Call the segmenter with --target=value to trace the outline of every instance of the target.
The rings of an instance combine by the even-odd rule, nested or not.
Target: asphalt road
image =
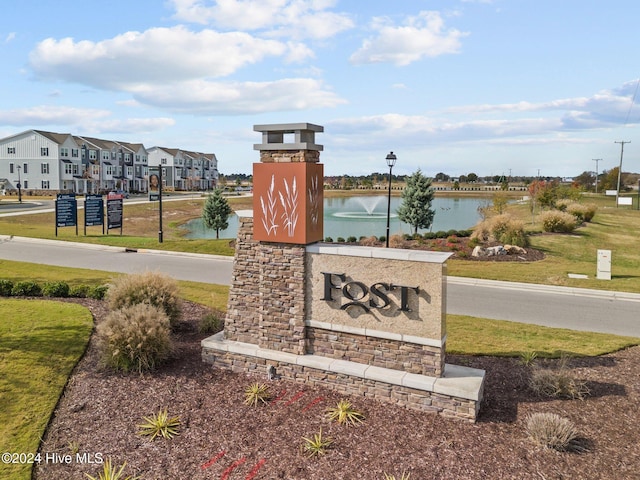
[[[455,277],[449,277],[447,284],[447,312],[483,318],[506,320],[539,325],[640,337],[640,294],[627,293],[480,280]],[[177,279],[216,284],[230,284],[232,273],[232,259],[227,257],[141,250],[136,252],[128,252],[118,247],[107,247],[67,242],[0,236],[0,258],[34,263],[126,273],[137,273],[149,270],[163,272]]]

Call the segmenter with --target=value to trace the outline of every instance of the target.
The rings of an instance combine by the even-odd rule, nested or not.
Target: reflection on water
[[[353,196],[355,197],[324,198],[324,237],[331,237],[335,240],[339,237],[386,236],[387,202],[387,196]],[[432,226],[429,230],[419,229],[420,234],[429,231],[443,231],[468,229],[475,225],[480,219],[477,208],[487,202],[484,198],[445,198],[435,197],[432,203],[432,207],[435,211],[434,221]],[[412,233],[412,227],[400,221],[395,212],[402,203],[401,197],[391,197],[391,207],[390,234]],[[190,232],[185,238],[216,238],[216,232],[205,228],[201,219],[194,219],[186,224],[185,228]],[[238,221],[237,216],[233,215],[229,218],[229,228],[220,232],[220,238],[235,238],[238,227]]]

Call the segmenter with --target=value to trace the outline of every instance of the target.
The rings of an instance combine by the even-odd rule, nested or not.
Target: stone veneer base
[[[202,341],[202,360],[219,368],[241,373],[258,372],[267,377],[267,366],[275,366],[278,375],[282,378],[319,386],[327,386],[343,394],[358,395],[396,404],[412,409],[435,413],[445,416],[459,418],[473,422],[477,419],[483,394],[485,371],[467,367],[445,364],[444,376],[433,377],[315,355],[302,355],[261,348],[257,345],[223,339],[225,333],[221,332]]]

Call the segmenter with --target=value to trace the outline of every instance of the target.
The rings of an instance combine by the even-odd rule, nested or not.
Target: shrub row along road
[[[545,326],[640,337],[640,322],[637,317],[640,306],[640,295],[627,293],[491,281],[454,277],[449,277],[447,288],[447,312],[483,318],[521,322]],[[117,247],[109,247],[67,242],[0,236],[0,258],[42,264],[125,273],[137,273],[151,270],[165,273],[176,279],[223,285],[230,285],[232,273],[232,258],[219,256],[186,254],[174,252],[145,251],[129,252]]]

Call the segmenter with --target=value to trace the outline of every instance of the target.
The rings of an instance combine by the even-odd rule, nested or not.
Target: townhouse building
[[[64,133],[57,133],[38,130],[30,130],[0,139],[0,191],[16,192],[19,183],[24,194],[49,194],[63,192],[71,192],[79,194],[94,193],[104,193],[115,190],[130,192],[148,192],[149,165],[163,166],[163,183],[165,187],[174,190],[207,190],[217,187],[218,173],[217,157],[213,154],[206,154],[177,149],[162,149],[155,147],[148,149],[141,143],[132,143]],[[155,164],[151,162],[150,158],[157,159]]]

